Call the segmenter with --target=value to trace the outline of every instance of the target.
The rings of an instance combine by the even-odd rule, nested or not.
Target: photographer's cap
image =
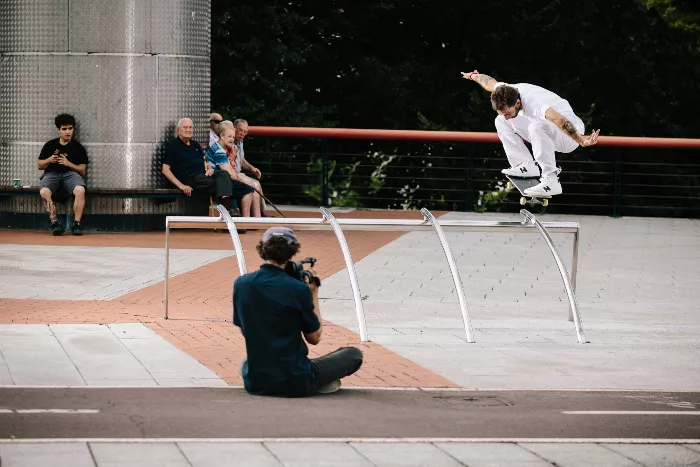
[[[272,227],[267,229],[263,235],[262,242],[265,243],[269,242],[270,239],[274,237],[281,237],[285,239],[289,243],[298,243],[298,241],[294,231],[286,227]]]

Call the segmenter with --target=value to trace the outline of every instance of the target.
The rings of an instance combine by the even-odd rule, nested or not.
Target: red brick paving
[[[242,384],[239,374],[240,362],[245,356],[244,341],[238,329],[225,319],[231,319],[231,286],[238,274],[236,257],[229,257],[170,279],[169,284],[169,320],[163,320],[163,282],[159,283],[109,301],[32,300],[0,299],[0,323],[104,323],[141,322],[170,342],[195,358],[233,385]],[[347,385],[385,387],[457,387],[452,382],[375,343],[360,343],[358,335],[343,327],[324,321],[324,334],[320,345],[310,347],[310,355],[314,357],[327,353],[341,346],[352,345],[361,347],[365,355],[365,362],[360,372],[346,379]],[[66,236],[54,237],[45,232],[0,231],[0,244],[164,248],[164,232],[132,233],[89,233],[81,237]],[[345,268],[345,264],[335,236],[332,231],[297,231],[302,248],[300,255],[317,257],[316,271],[323,279]],[[232,249],[230,235],[209,231],[176,231],[171,232],[171,248]],[[345,235],[355,262],[400,236],[401,232],[347,231]],[[250,231],[241,237],[249,272],[257,270],[261,262],[255,251],[255,244],[259,241],[262,231]],[[422,218],[419,212],[385,211],[355,211],[335,217],[368,218]],[[318,217],[318,213],[290,212],[287,217]]]

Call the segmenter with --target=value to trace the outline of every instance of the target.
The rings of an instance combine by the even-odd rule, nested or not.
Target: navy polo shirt
[[[301,333],[311,333],[320,329],[320,323],[315,313],[311,291],[306,283],[291,277],[281,268],[268,264],[263,264],[258,271],[240,277],[234,282],[233,305],[233,324],[241,328],[246,344],[247,360],[243,367],[242,374],[246,390],[252,394],[286,396],[290,397],[308,394],[312,379],[312,369],[308,354],[308,348]]]
[[[201,146],[197,141],[191,139],[189,145],[185,144],[179,137],[177,137],[166,142],[165,147],[165,156],[162,163],[169,165],[173,174],[179,179],[183,179],[195,174],[201,174],[205,173],[205,168],[203,159],[204,153]]]

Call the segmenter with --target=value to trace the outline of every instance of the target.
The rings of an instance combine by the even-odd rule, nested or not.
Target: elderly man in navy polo
[[[232,193],[233,189],[230,176],[225,172],[215,172],[213,168],[205,166],[203,149],[199,143],[192,139],[194,133],[193,122],[190,118],[183,118],[178,121],[177,128],[177,137],[167,142],[165,146],[165,156],[163,161],[162,172],[170,182],[189,196],[194,192],[215,195],[221,204],[228,210],[232,210]],[[250,196],[253,190],[251,188],[245,196]]]

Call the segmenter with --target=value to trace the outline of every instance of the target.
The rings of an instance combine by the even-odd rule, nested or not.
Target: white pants
[[[495,121],[497,132],[502,143],[511,167],[521,163],[531,161],[534,156],[542,171],[542,177],[556,171],[555,151],[569,154],[579,146],[569,135],[565,133],[552,122],[545,119],[531,120],[521,115],[508,120],[499,114]],[[585,130],[583,122],[573,113],[561,113],[575,126],[579,133],[583,135]],[[532,144],[533,153],[532,155],[522,140],[524,139]]]

